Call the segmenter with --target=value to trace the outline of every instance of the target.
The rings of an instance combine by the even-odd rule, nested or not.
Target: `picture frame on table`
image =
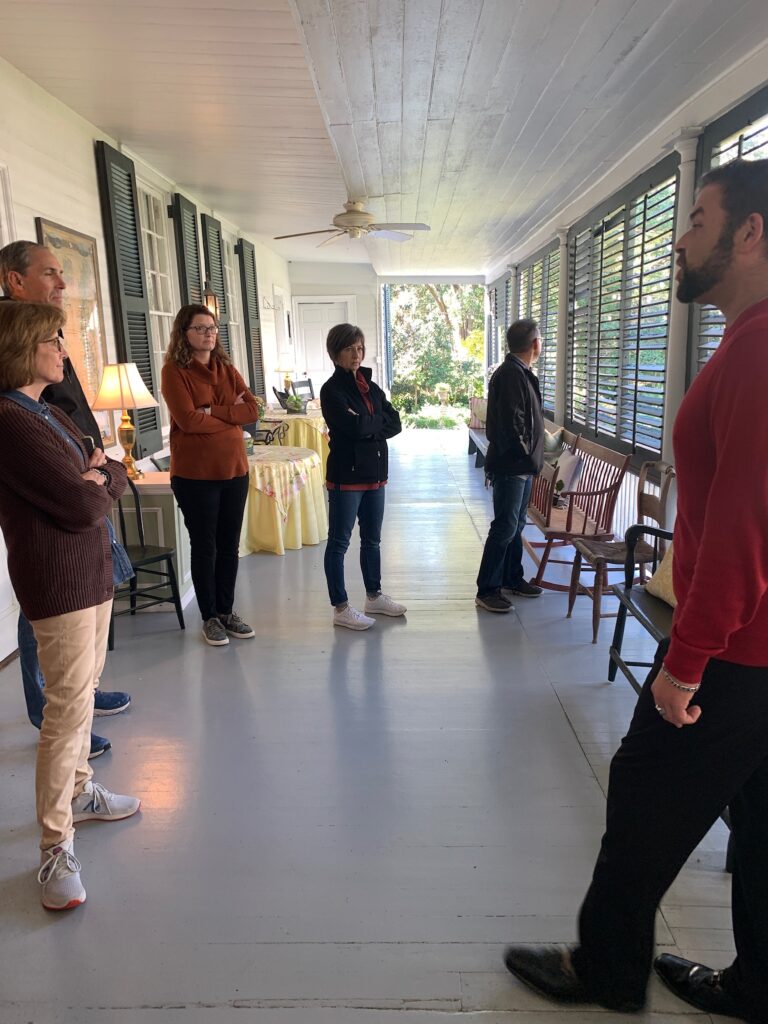
[[[63,294],[62,308],[66,316],[64,336],[67,353],[74,366],[89,405],[95,400],[107,360],[106,341],[99,275],[96,239],[42,217],[35,217],[38,241],[53,253],[61,265],[66,288]],[[113,413],[105,411],[94,411],[94,415],[100,430],[104,447],[108,447],[116,442]]]

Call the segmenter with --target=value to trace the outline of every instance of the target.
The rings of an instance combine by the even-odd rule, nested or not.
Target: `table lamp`
[[[157,407],[158,403],[146,388],[135,363],[131,362],[105,365],[98,393],[92,406],[92,410],[121,410],[122,418],[117,433],[119,442],[125,452],[123,460],[129,478],[136,479],[144,475],[136,466],[132,453],[136,438],[136,429],[128,414],[129,409]]]

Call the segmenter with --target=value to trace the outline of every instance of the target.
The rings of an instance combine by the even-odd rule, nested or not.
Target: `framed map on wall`
[[[36,227],[39,242],[51,250],[61,265],[66,286],[63,296],[63,309],[66,315],[64,333],[66,348],[90,405],[94,402],[99,387],[103,369],[107,360],[105,332],[98,271],[96,240],[79,232],[38,217]],[[105,448],[115,443],[114,421],[111,412],[94,412]]]

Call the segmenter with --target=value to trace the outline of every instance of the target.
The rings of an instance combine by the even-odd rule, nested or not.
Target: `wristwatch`
[[[110,473],[106,470],[100,467],[96,467],[95,471],[104,477],[107,485],[111,482],[111,477]]]

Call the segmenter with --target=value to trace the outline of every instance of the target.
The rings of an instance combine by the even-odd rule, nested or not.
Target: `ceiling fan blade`
[[[339,230],[329,238],[320,243],[317,247],[322,247],[330,244],[338,240],[346,234],[346,232]]]
[[[326,229],[315,231],[306,232],[290,234],[282,236],[275,236],[272,240],[279,240],[297,237],[302,237],[310,235],[327,234],[334,232],[336,229],[332,228],[330,229]]]
[[[427,231],[431,230],[428,225],[419,223],[377,223],[370,225],[370,230],[374,231],[382,229],[387,230],[420,231]]]
[[[402,232],[379,228],[368,232],[368,236],[392,241],[403,242],[411,240],[413,236]]]

